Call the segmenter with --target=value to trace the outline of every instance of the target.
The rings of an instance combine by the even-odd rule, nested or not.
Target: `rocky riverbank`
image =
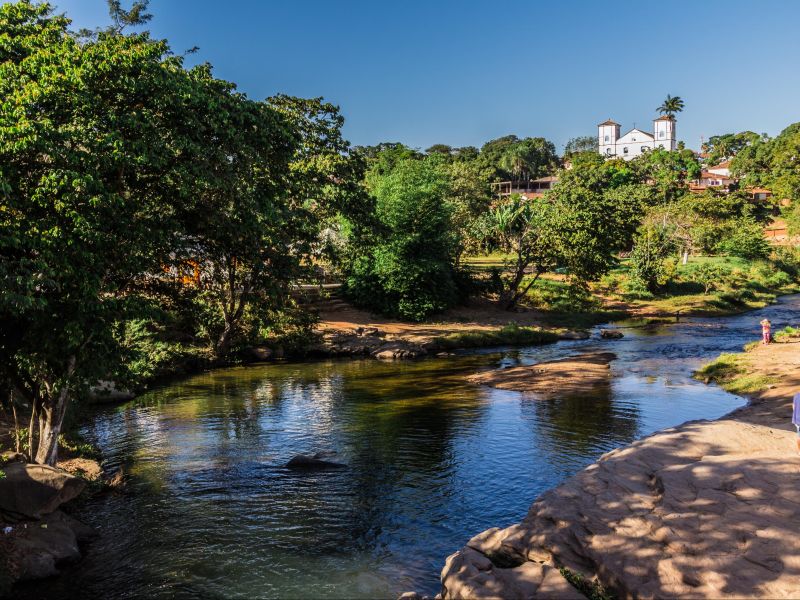
[[[660,598],[665,597],[717,598],[726,597],[800,597],[800,540],[797,536],[797,524],[800,520],[800,459],[795,448],[795,433],[790,421],[792,395],[800,390],[800,342],[760,347],[749,353],[745,366],[753,380],[775,383],[751,395],[751,403],[719,420],[691,422],[658,433],[607,454],[585,470],[537,499],[522,522],[503,529],[494,528],[479,534],[447,559],[442,575],[441,598],[531,598],[580,597],[579,591],[566,580],[585,582],[583,592],[603,590],[618,597]]]
[[[75,457],[60,461],[57,468],[24,462],[24,456],[7,452],[2,457],[4,463],[0,480],[0,598],[9,590],[14,583],[56,576],[63,566],[81,560],[81,546],[95,536],[95,532],[65,511],[70,505],[89,492],[121,485],[121,474],[108,481],[103,481],[101,467],[95,460]]]

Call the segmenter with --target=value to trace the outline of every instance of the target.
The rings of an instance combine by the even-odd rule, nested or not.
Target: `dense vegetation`
[[[271,342],[300,349],[308,340],[315,316],[297,302],[296,285],[335,277],[353,303],[384,314],[420,321],[480,294],[506,309],[547,304],[566,314],[588,310],[599,293],[633,299],[666,297],[690,290],[698,295],[727,294],[732,304],[760,300],[797,282],[800,263],[793,249],[774,251],[763,238],[762,227],[782,210],[791,223],[799,223],[796,203],[755,203],[745,191],[689,193],[687,183],[697,178],[702,167],[691,150],[649,152],[632,161],[605,160],[595,152],[593,137],[575,138],[560,158],[553,143],[538,137],[503,136],[476,148],[437,144],[422,152],[394,142],[354,148],[342,137],[343,119],[337,107],[322,100],[279,95],[258,102],[237,91],[233,84],[216,78],[209,64],[189,68],[163,41],[129,30],[148,21],[146,1],[125,12],[118,1],[109,2],[114,25],[106,30],[73,33],[66,17],[55,15],[49,6],[24,0],[0,6],[0,337],[0,389],[4,406],[28,420],[24,449],[35,461],[53,464],[57,458],[58,439],[68,407],[103,380],[127,387],[192,363],[213,364],[236,359],[249,346]],[[711,138],[711,155],[732,160],[744,183],[772,187],[781,199],[799,200],[800,184],[795,158],[800,150],[800,125],[792,125],[774,140],[745,133]],[[559,181],[542,199],[496,194],[491,184],[512,180],[518,187],[551,174]],[[690,263],[688,257],[703,254],[748,262],[733,269],[721,263]],[[493,252],[501,257],[491,270],[471,268],[472,257]],[[538,330],[509,329],[504,335],[523,340],[547,337]],[[670,116],[684,107],[681,98],[669,98],[658,110]],[[468,336],[452,344],[479,343]]]

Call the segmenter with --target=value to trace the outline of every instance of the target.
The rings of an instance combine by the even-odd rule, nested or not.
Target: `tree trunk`
[[[39,425],[39,440],[34,462],[51,466],[55,466],[58,458],[58,440],[69,400],[70,383],[77,363],[77,355],[72,355],[69,359],[63,383],[58,391],[51,385],[46,386],[48,398],[40,400]],[[31,433],[31,455],[33,455],[32,431]]]
[[[35,463],[55,466],[58,458],[58,439],[62,427],[68,401],[68,387],[65,386],[62,390],[50,404],[43,405],[39,417],[39,426],[40,434],[38,447],[35,458]]]
[[[226,321],[224,328],[217,341],[216,348],[216,353],[218,357],[222,357],[226,355],[230,349],[231,341],[235,326],[233,324]]]

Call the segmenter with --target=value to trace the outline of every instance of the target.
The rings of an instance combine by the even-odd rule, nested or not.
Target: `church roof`
[[[618,144],[625,138],[629,135],[635,132],[643,135],[651,139],[655,139],[653,134],[639,129],[638,128],[634,128],[622,135],[617,142]]]
[[[673,116],[668,115],[664,115],[660,117],[653,120],[656,121],[673,121],[675,120]]]
[[[615,126],[613,125],[619,126],[619,123],[617,123],[610,119],[608,119],[608,120],[604,122],[599,124],[598,126]]]

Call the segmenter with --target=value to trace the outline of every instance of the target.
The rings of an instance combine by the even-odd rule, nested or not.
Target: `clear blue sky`
[[[152,34],[169,40],[177,54],[197,45],[200,49],[189,62],[211,62],[217,76],[234,82],[251,97],[259,100],[278,92],[307,97],[322,96],[340,106],[347,120],[346,134],[354,145],[393,141],[424,149],[434,143],[477,145],[505,134],[548,137],[560,147],[573,135],[596,135],[596,124],[610,117],[621,123],[624,132],[635,124],[648,130],[656,108],[667,94],[682,96],[687,108],[678,118],[678,138],[697,149],[700,137],[746,129],[776,135],[784,126],[800,120],[800,0],[587,1],[535,1],[403,0],[151,0]],[[55,5],[73,19],[75,28],[108,24],[106,0],[54,0]]]

